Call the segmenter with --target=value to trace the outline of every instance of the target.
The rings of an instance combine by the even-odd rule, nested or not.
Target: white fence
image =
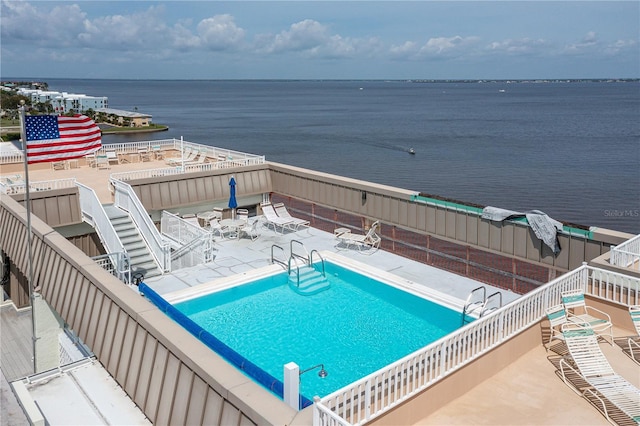
[[[181,247],[171,254],[171,270],[177,270],[213,261],[215,253],[213,232],[191,223],[170,212],[163,211],[161,218],[161,235],[176,242]]]
[[[467,325],[439,340],[315,402],[313,420],[315,426],[362,425],[391,410],[430,386],[448,376],[527,328],[539,322],[546,315],[546,309],[561,302],[561,292],[571,289],[579,288],[596,297],[628,305],[639,303],[640,279],[635,278],[583,265],[494,312]]]
[[[640,264],[640,234],[616,246],[611,246],[610,263],[613,265],[626,268],[630,267],[635,264]],[[636,267],[640,269],[640,265]]]
[[[76,184],[76,178],[68,178],[66,179],[60,179],[44,181],[30,181],[29,184],[30,192],[33,192],[74,187]],[[22,175],[0,176],[0,193],[9,194],[20,194],[26,192],[26,182],[22,179]]]
[[[170,271],[170,247],[164,240],[152,220],[130,185],[125,182],[111,179],[111,183],[114,187],[115,192],[114,201],[114,206],[126,211],[132,219],[143,238],[152,255],[162,272],[166,272]]]

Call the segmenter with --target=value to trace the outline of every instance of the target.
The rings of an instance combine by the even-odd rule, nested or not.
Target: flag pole
[[[32,245],[31,238],[32,233],[31,216],[30,189],[28,169],[27,143],[25,125],[25,112],[24,101],[21,101],[20,111],[21,137],[23,146],[23,150],[25,177],[25,205],[27,217],[27,236],[28,258],[28,281],[29,299],[31,304],[32,334],[33,364],[34,375],[37,373],[36,348],[36,326],[35,303],[35,293],[33,283]]]

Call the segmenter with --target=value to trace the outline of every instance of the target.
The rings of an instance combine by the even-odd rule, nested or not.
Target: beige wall
[[[557,257],[538,239],[528,226],[513,222],[494,222],[482,219],[478,215],[410,201],[414,192],[326,174],[275,163],[269,163],[274,192],[312,202],[316,204],[368,217],[401,228],[436,236],[442,239],[478,248],[488,252],[501,254],[548,267],[562,273],[575,268],[609,250],[611,244],[620,242],[621,236],[603,233],[597,234],[598,239],[588,240],[580,236],[560,235],[561,252]],[[364,203],[362,197],[363,191],[367,194]]]

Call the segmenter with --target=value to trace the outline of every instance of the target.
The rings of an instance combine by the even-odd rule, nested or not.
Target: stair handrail
[[[283,260],[277,259],[274,255],[274,248],[281,250],[284,254],[284,250],[281,246],[274,244],[271,247],[271,263],[273,264],[274,262],[279,264],[285,268],[285,270],[287,269],[287,265],[285,261]]]
[[[309,254],[306,248],[302,242],[298,240],[291,240],[290,243],[290,255],[295,257],[305,262],[305,263],[309,263]],[[294,243],[300,246],[304,252],[304,256],[299,254],[295,253],[294,248]]]
[[[313,256],[315,252],[321,260],[322,269],[322,273],[323,277],[326,277],[325,270],[325,262],[322,256],[318,250],[314,249],[313,249],[310,254],[309,261],[309,265],[312,266],[313,264]]]
[[[76,182],[79,192],[79,197],[82,219],[94,228],[100,240],[108,253],[127,252],[119,237],[97,195],[93,189],[83,184]]]
[[[180,268],[190,267],[199,264],[211,262],[213,259],[212,255],[214,250],[212,242],[211,235],[204,235],[200,235],[190,241],[171,253],[171,258],[172,264],[177,259],[186,253],[197,254],[202,254],[197,260],[186,265],[182,264]],[[200,245],[204,246],[203,250],[195,250],[194,248]]]
[[[300,273],[299,266],[298,262],[294,262],[296,269],[297,283],[296,285],[299,289],[300,279]],[[295,256],[293,254],[289,257],[288,262],[287,269],[289,277],[291,274],[291,260],[295,260]]]
[[[501,307],[502,307],[502,294],[500,291],[496,291],[487,297],[484,303],[480,312],[479,317],[482,317],[485,313],[490,312]],[[495,296],[499,296],[499,305],[496,307],[489,309],[488,307],[491,300],[495,298]]]
[[[469,294],[466,300],[463,308],[462,317],[462,324],[463,326],[466,322],[467,315],[475,310],[475,309],[484,307],[487,299],[486,294],[486,286],[480,286],[473,289]],[[478,291],[482,291],[482,299],[478,301],[472,302],[474,296]],[[473,309],[470,310],[468,309],[473,306]]]
[[[114,188],[114,206],[128,212],[131,218],[136,225],[143,239],[149,248],[153,258],[163,272],[169,272],[171,269],[170,245],[165,241],[153,222],[148,213],[135,193],[130,185],[123,181],[111,178],[110,181]]]

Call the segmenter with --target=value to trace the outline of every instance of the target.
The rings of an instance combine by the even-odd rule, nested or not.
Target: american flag
[[[29,164],[35,163],[59,161],[82,157],[101,149],[101,131],[94,121],[83,115],[67,116],[45,115],[37,115],[33,116],[27,115],[25,119],[25,134],[27,153],[27,160]]]

